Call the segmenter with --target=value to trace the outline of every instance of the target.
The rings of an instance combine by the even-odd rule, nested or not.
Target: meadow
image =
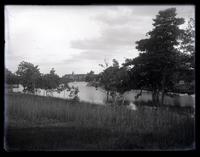
[[[182,112],[168,108],[160,107],[156,109],[150,106],[139,105],[137,110],[131,110],[124,106],[98,105],[83,102],[79,102],[50,97],[46,97],[17,93],[7,93],[5,97],[5,146],[7,151],[34,150],[44,150],[48,151],[69,150],[161,150],[169,150],[194,149],[194,117],[192,117],[190,112]]]

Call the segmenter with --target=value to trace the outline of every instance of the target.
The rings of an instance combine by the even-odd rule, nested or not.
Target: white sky
[[[135,48],[135,42],[144,38],[145,38],[146,33],[152,29],[153,18],[158,14],[158,11],[172,7],[177,7],[177,16],[185,18],[185,19],[194,18],[194,6],[183,5],[181,6],[152,5],[142,6],[133,5],[113,6],[29,6],[9,5],[5,7],[5,66],[14,73],[17,69],[17,67],[21,61],[27,61],[39,66],[41,73],[49,73],[50,69],[54,68],[59,76],[73,72],[78,73],[86,73],[92,70],[98,73],[103,69],[98,65],[104,63],[104,58],[111,64],[113,58],[117,59],[122,64],[126,58],[132,58],[137,56],[138,52]]]

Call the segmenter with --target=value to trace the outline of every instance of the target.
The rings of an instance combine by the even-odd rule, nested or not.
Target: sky
[[[194,18],[195,7],[191,5],[129,5],[119,5],[97,6],[93,5],[87,6],[39,6],[8,5],[4,7],[5,15],[5,67],[15,73],[19,64],[19,63],[23,61],[29,62],[39,66],[41,73],[49,73],[52,67],[55,69],[57,74],[61,76],[74,72],[76,74],[81,74],[89,72],[92,70],[97,74],[103,70],[99,65],[104,63],[105,59],[111,66],[112,62],[112,59],[117,59],[120,64],[124,62],[126,58],[135,58],[139,53],[135,47],[136,46],[135,42],[140,40],[146,38],[146,33],[153,29],[152,23],[159,11],[169,8],[174,7],[177,9],[177,17],[183,17],[186,21],[190,18]]]

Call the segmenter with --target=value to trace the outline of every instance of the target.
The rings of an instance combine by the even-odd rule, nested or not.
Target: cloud
[[[95,17],[97,21],[102,23],[105,24],[114,26],[117,25],[125,25],[131,23],[131,20],[134,19],[130,16],[126,16],[128,15],[123,14],[119,16],[120,15],[115,15],[109,14],[106,16],[105,14],[101,14]]]
[[[133,24],[137,22],[138,23],[146,21],[146,23],[150,23],[150,25],[153,21],[151,20],[154,19],[160,10],[163,10],[169,8],[176,8],[177,10],[177,16],[180,17],[188,18],[193,17],[194,19],[194,6],[190,5],[138,5],[136,6],[132,5],[128,6],[116,6],[110,10],[107,10],[103,13],[99,14],[94,18],[101,24],[110,25],[114,26],[121,25],[126,25]],[[144,27],[146,25],[141,25],[141,27]]]
[[[100,30],[100,35],[94,38],[90,38],[79,40],[71,40],[71,48],[80,50],[81,52],[78,57],[82,59],[94,62],[101,63],[106,57],[111,61],[114,57],[122,62],[126,58],[130,58],[136,56],[138,53],[135,47],[135,42],[145,37],[146,32],[150,29],[152,24],[147,22],[145,19],[141,19],[136,16],[132,16],[132,10],[124,11],[121,13],[122,10],[116,7],[114,10],[106,10],[107,12],[102,13],[95,16],[96,17],[91,19],[101,23],[103,23],[106,25],[101,25]],[[152,17],[148,17],[152,23]],[[73,62],[73,58],[72,58],[70,62]]]
[[[138,7],[132,6],[125,6],[121,7],[117,6],[109,10],[109,8],[103,12],[96,15],[91,19],[95,21],[100,25],[100,35],[94,38],[89,38],[82,40],[71,40],[71,48],[81,50],[82,52],[79,57],[83,59],[92,60],[101,60],[106,57],[111,58],[111,57],[120,56],[124,58],[128,58],[134,56],[139,53],[135,48],[135,42],[144,38],[146,38],[146,33],[150,31],[153,27],[152,25],[153,21],[152,19],[157,15],[159,10],[161,10],[172,7],[176,7],[178,14],[180,17],[187,14],[192,17],[191,7],[183,6],[136,6]],[[130,54],[134,52],[136,54]]]
[[[144,28],[138,26],[134,26],[130,25],[128,26],[121,26],[111,27],[113,26],[106,27],[101,30],[101,35],[98,37],[89,39],[79,40],[72,40],[71,43],[71,48],[83,50],[110,50],[117,49],[133,45],[135,44],[135,41],[139,40],[144,37],[145,37],[145,30],[143,33]]]

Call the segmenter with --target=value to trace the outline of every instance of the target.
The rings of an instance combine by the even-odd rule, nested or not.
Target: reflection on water
[[[106,99],[106,93],[103,89],[99,88],[96,89],[95,87],[87,86],[87,82],[72,82],[68,85],[71,86],[78,87],[79,91],[78,95],[81,101],[84,101],[92,103],[100,104],[104,104],[104,103]],[[187,95],[182,94],[182,95],[172,97],[166,96],[165,95],[164,103],[166,104],[173,105],[190,106],[194,106],[195,104],[195,96],[193,95]],[[134,90],[127,92],[124,95],[126,100],[130,101],[131,102],[135,101],[135,97],[139,91],[136,90],[132,91]],[[66,99],[69,98],[69,91],[66,90],[59,93],[55,91],[52,94],[52,96]],[[137,101],[147,101],[152,100],[151,97],[151,92],[147,91],[143,91],[143,92],[142,96],[137,99]],[[39,88],[36,94],[45,96],[45,90]],[[16,92],[22,92],[23,90],[23,88],[20,84],[18,88],[13,88],[13,91]]]
[[[100,104],[104,104],[104,103],[106,99],[106,95],[105,91],[99,88],[100,89],[96,89],[96,88],[91,86],[87,86],[87,82],[72,82],[68,84],[70,85],[68,86],[70,86],[74,85],[72,86],[78,87],[79,91],[78,95],[81,101],[85,101],[87,102]]]

